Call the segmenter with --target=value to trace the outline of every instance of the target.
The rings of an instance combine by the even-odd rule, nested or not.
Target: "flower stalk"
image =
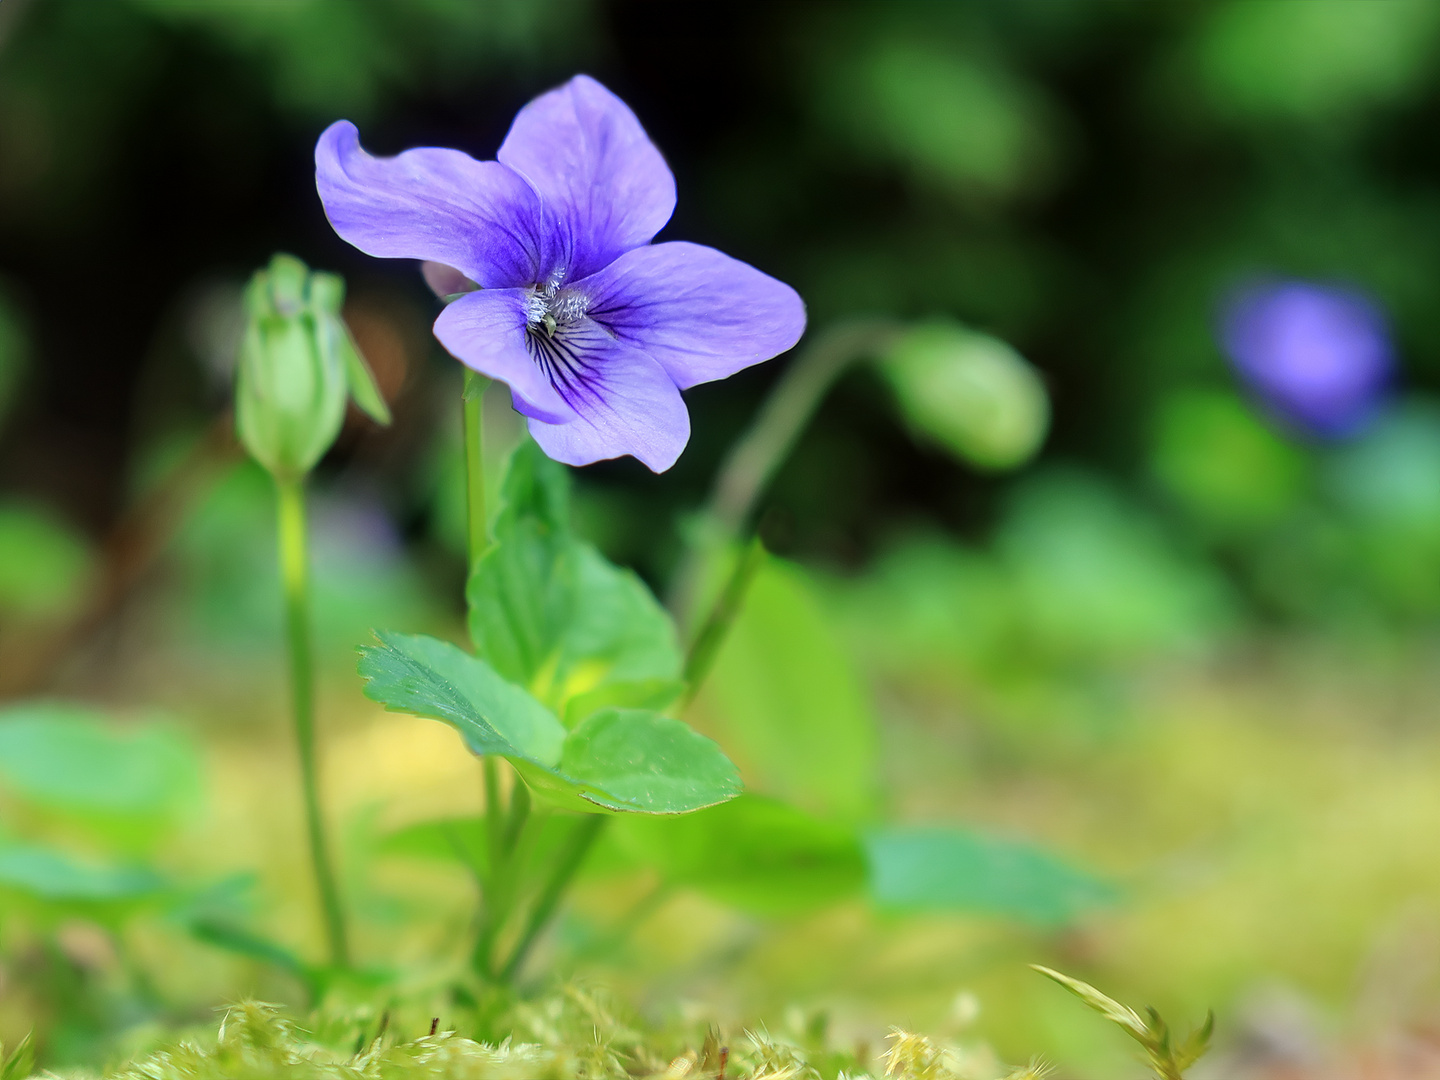
[[[850,367],[885,350],[902,330],[891,320],[877,318],[841,323],[818,335],[790,364],[762,406],[754,424],[734,446],[723,463],[703,514],[698,537],[691,542],[675,574],[668,605],[682,627],[691,624],[707,561],[727,545],[741,539],[764,492],[832,386]],[[718,649],[729,622],[716,623],[708,616],[692,647],[691,665],[695,664],[703,637],[706,650]],[[752,559],[742,558],[736,568],[738,574],[753,574]],[[730,597],[728,615],[732,619],[743,596],[743,584],[740,595]]]
[[[330,961],[337,968],[349,967],[350,960],[344,915],[330,857],[320,801],[315,743],[313,665],[308,596],[308,549],[303,478],[276,478],[279,559],[286,611],[286,633],[289,661],[293,721],[299,758],[310,858],[322,909]]]

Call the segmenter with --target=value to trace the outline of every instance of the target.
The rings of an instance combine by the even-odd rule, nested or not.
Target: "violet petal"
[[[672,215],[677,195],[672,173],[628,106],[596,80],[580,74],[556,89],[539,96],[521,109],[497,155],[499,161],[525,175],[566,223],[574,239],[573,260],[566,276],[572,281],[595,272],[622,253],[650,241]]]
[[[530,433],[550,458],[571,465],[582,465],[630,454],[658,474],[674,464],[688,441],[690,430],[688,412],[677,388],[658,363],[640,351],[614,339],[599,325],[587,319],[564,329],[558,336],[568,359],[556,375],[559,391],[577,415],[567,423],[555,424],[532,418],[529,424]]]
[[[529,348],[526,316],[529,291],[518,289],[494,289],[468,293],[445,307],[434,324],[435,336],[449,352],[475,371],[508,384],[516,401],[517,409],[529,416],[555,423],[571,420],[575,415],[533,359]]]
[[[532,186],[514,171],[498,162],[480,162],[457,150],[428,147],[412,149],[394,157],[376,158],[360,148],[357,127],[348,121],[336,121],[321,135],[315,149],[317,189],[329,220],[342,238],[371,256],[413,258],[445,263],[486,288],[501,288],[533,283],[571,262],[567,234]]]
[[[1257,283],[1231,297],[1221,328],[1222,343],[1235,369],[1272,411],[1291,424],[1320,438],[1346,438],[1363,430],[1377,415],[1391,388],[1396,361],[1384,312],[1368,297],[1354,289],[1297,281]]]
[[[805,330],[805,305],[794,289],[740,261],[711,248],[686,242],[670,242],[634,249],[575,287],[589,297],[588,314],[624,341],[654,357],[680,389],[726,377],[792,348]]]

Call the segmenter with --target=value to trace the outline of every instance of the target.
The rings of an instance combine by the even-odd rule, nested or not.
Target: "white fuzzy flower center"
[[[559,329],[577,322],[585,316],[588,305],[588,298],[576,290],[560,288],[564,271],[557,271],[544,283],[533,286],[526,307],[527,326],[531,332],[544,334],[552,338]]]

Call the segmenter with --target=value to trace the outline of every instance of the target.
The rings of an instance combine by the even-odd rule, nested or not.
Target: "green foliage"
[[[736,757],[751,786],[763,793],[781,798],[811,813],[846,820],[862,820],[874,810],[876,789],[875,762],[877,738],[871,706],[851,662],[835,635],[803,569],[767,556],[756,575],[697,702],[710,730]]]
[[[80,840],[109,859],[145,855],[197,804],[200,791],[200,761],[191,744],[168,725],[153,723],[119,726],[97,712],[69,704],[23,703],[0,710],[0,789],[16,808],[11,825],[22,822],[28,838]],[[0,847],[0,877],[8,886],[42,896],[88,899],[120,898],[158,890],[158,878],[150,870],[93,861],[29,843],[19,848]]]
[[[679,695],[682,660],[673,623],[635,573],[609,564],[593,546],[573,535],[569,525],[569,482],[564,467],[548,459],[529,441],[515,450],[502,494],[503,506],[495,524],[495,545],[481,558],[467,587],[471,635],[479,655],[507,679],[527,687],[572,726],[601,705],[662,708]]]
[[[682,663],[672,623],[637,577],[610,564],[569,530],[568,480],[563,469],[527,442],[513,453],[495,526],[495,543],[477,564],[467,590],[476,657],[433,639],[383,632],[379,647],[363,647],[360,671],[367,681],[365,694],[393,709],[442,720],[459,729],[473,752],[506,757],[533,788],[564,809],[679,814],[731,799],[741,790],[738,773],[716,744],[679,721],[654,712],[677,696]]]
[[[391,709],[441,720],[459,729],[473,753],[506,756],[535,789],[568,809],[681,813],[731,798],[740,791],[738,775],[718,747],[680,722],[646,710],[609,708],[593,713],[568,733],[553,713],[522,688],[501,678],[487,663],[448,644],[427,637],[382,633],[380,646],[363,647],[359,670],[366,683],[365,694]]]
[[[1440,14],[1427,0],[1308,0],[1300,5],[1277,0],[1232,0],[1212,7],[1197,46],[1200,69],[1210,95],[1219,107],[1244,117],[1329,121],[1355,118],[1365,107],[1397,99],[1423,77],[1436,51]]]
[[[997,538],[997,547],[1011,574],[1025,627],[1039,648],[1056,657],[1119,657],[1201,642],[1214,636],[1230,618],[1230,597],[1221,579],[1208,566],[1184,555],[1169,544],[1160,527],[1101,480],[1080,473],[1056,471],[1031,480],[1015,493]]]
[[[1246,535],[1275,522],[1293,510],[1306,491],[1311,469],[1303,452],[1280,437],[1232,392],[1192,390],[1175,393],[1163,403],[1157,418],[1151,469],[1170,495],[1206,529],[1220,536]]]
[[[256,272],[245,292],[246,325],[240,347],[235,400],[237,432],[248,452],[278,478],[291,479],[306,474],[333,444],[343,422],[346,400],[350,397],[378,423],[389,424],[390,414],[341,317],[345,283],[333,274],[313,273],[295,257],[276,254],[267,269]]]
[[[441,720],[459,729],[474,754],[497,754],[519,760],[530,760],[545,768],[558,764],[567,732],[554,715],[524,690],[502,678],[490,665],[450,644],[426,636],[379,632],[380,646],[361,646],[360,675],[366,679],[366,695],[393,710]]]
[[[10,1052],[6,1053],[4,1045],[0,1043],[0,1080],[25,1080],[32,1075],[34,1060],[34,1047],[31,1035],[27,1034]]]
[[[1203,1024],[1178,1043],[1173,1043],[1169,1028],[1155,1009],[1149,1007],[1145,1018],[1126,1006],[1105,995],[1087,983],[1040,965],[1031,965],[1035,970],[1058,983],[1079,998],[1089,1007],[1120,1027],[1143,1048],[1147,1062],[1160,1080],[1183,1080],[1183,1073],[1205,1054],[1214,1031],[1214,1014],[1209,1012]]]
[[[73,609],[80,597],[92,571],[92,555],[84,539],[48,512],[20,503],[0,501],[0,616],[52,617]]]
[[[196,647],[206,647],[231,658],[269,648],[282,618],[280,585],[277,579],[273,516],[275,496],[272,481],[259,465],[247,462],[233,469],[192,509],[178,531],[172,551],[177,581],[169,598],[176,632]],[[312,606],[317,658],[321,664],[344,663],[351,647],[376,625],[428,626],[439,621],[436,600],[418,568],[405,557],[384,509],[367,500],[319,495],[310,500],[309,536],[312,548]]]
[[[1062,924],[1087,910],[1115,899],[1114,889],[1032,845],[955,829],[932,827],[895,827],[869,831],[864,838],[872,894],[880,906],[903,910],[960,910],[1001,914],[1043,924]]]
[[[169,821],[191,804],[199,792],[199,762],[193,747],[173,730],[159,725],[137,725],[124,729],[93,711],[69,704],[25,703],[0,710],[0,779],[9,790],[40,805],[88,817],[102,816],[109,821],[129,819]]]
[[[852,56],[828,66],[813,89],[817,113],[865,155],[899,164],[923,182],[957,194],[992,198],[1035,190],[1054,165],[1047,104],[1034,86],[1019,80],[992,59],[933,39],[902,33],[884,32],[863,41]]]
[[[1325,478],[1328,490],[1342,514],[1354,577],[1388,609],[1407,614],[1431,614],[1440,609],[1440,579],[1434,571],[1440,556],[1440,406],[1428,399],[1415,399],[1394,410],[1358,441],[1340,449],[1326,465]]]
[[[68,918],[83,917],[113,930],[142,908],[169,907],[182,897],[175,884],[144,861],[186,813],[194,810],[199,792],[199,760],[190,744],[169,727],[157,724],[119,726],[94,711],[62,704],[24,703],[0,710],[0,788],[7,826],[0,836],[0,886],[8,912],[36,931],[47,933]]]
[[[133,866],[108,866],[79,861],[50,848],[17,845],[0,847],[0,888],[15,890],[48,902],[104,902],[127,901],[155,895],[165,886],[163,880],[149,868]]]
[[[1049,427],[1049,400],[1038,373],[1008,345],[994,337],[973,332],[950,322],[934,321],[905,331],[882,359],[881,368],[893,388],[909,426],[920,436],[934,440],[962,459],[986,470],[1003,470],[1021,465],[1038,451]]]
[[[862,893],[867,872],[859,836],[852,827],[813,816],[777,800],[749,794],[692,815],[667,819],[631,817],[616,822],[595,861],[597,873],[633,864],[656,869],[665,883],[692,888],[741,909],[767,915],[788,914],[820,907]]]
[[[344,0],[291,0],[269,12],[245,0],[134,0],[165,22],[202,27],[225,49],[256,58],[266,69],[278,105],[302,119],[327,121],[339,113],[360,119],[375,109],[386,87],[399,83],[412,86],[439,77],[453,82],[478,62],[488,66],[512,62],[518,57],[538,57],[544,50],[571,52],[588,23],[586,5],[578,0],[495,0],[479,5],[460,0],[388,0],[357,5]]]

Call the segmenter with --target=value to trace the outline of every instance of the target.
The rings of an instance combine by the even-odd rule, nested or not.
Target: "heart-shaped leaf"
[[[524,689],[502,678],[491,665],[445,642],[418,635],[380,633],[380,645],[362,648],[359,668],[367,696],[393,710],[441,720],[458,729],[474,753],[505,756],[535,790],[562,807],[587,812],[683,813],[731,799],[742,789],[738,772],[717,745],[681,722],[644,709],[605,708],[590,715],[569,734],[549,710]]]
[[[367,681],[365,695],[395,711],[441,720],[458,729],[473,752],[523,758],[545,768],[559,762],[566,732],[556,717],[524,690],[503,679],[489,664],[469,655],[453,645],[430,637],[378,631],[379,646],[361,647],[360,673]]]
[[[684,813],[723,802],[738,795],[742,788],[738,771],[716,744],[681,721],[642,709],[606,709],[589,716],[567,737],[559,768],[570,778],[594,788],[584,798],[613,810],[667,814]]]
[[[477,565],[467,587],[470,632],[478,654],[506,678],[526,688],[571,723],[606,705],[661,707],[679,695],[682,658],[673,624],[645,585],[631,572],[613,566],[592,546],[571,534],[568,523],[568,479],[564,469],[527,442],[514,452],[503,490],[504,507],[495,526],[496,542]],[[595,691],[617,684],[649,684],[641,700],[620,692],[591,698]],[[661,687],[672,692],[667,699],[658,698]]]

